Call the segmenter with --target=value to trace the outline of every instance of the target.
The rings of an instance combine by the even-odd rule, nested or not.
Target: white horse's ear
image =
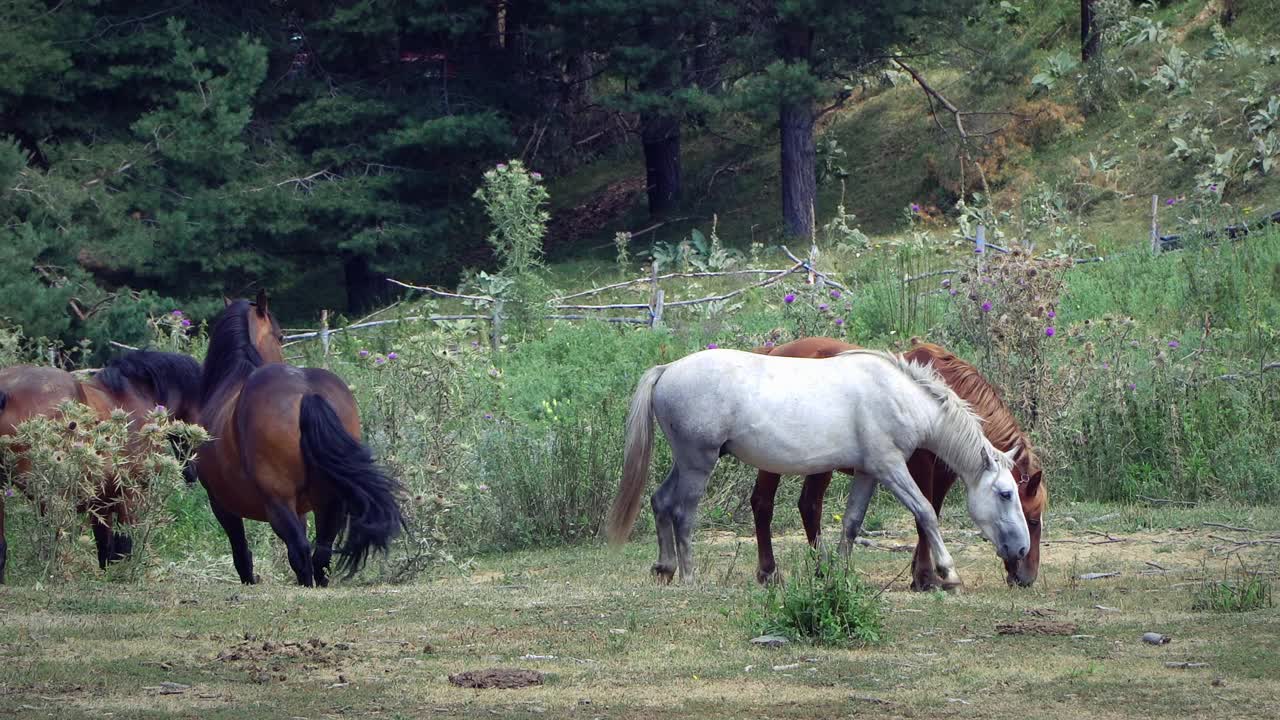
[[[988,471],[995,471],[999,469],[999,464],[994,454],[993,449],[988,449],[984,454]]]
[[[1009,451],[1001,453],[1009,460],[1010,463],[1015,463],[1017,457],[1021,450],[1021,444],[1015,444]]]

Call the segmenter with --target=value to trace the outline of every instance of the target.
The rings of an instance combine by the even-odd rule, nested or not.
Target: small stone
[[[779,647],[788,643],[788,639],[782,636],[774,635],[763,635],[751,639],[750,642],[753,644],[768,647]]]
[[[1142,637],[1142,641],[1154,645],[1159,645],[1168,644],[1171,640],[1171,638],[1155,632],[1145,632]]]

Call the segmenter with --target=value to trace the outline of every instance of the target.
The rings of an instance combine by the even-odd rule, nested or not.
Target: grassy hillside
[[[1234,22],[1221,30],[1221,3],[1197,1],[1130,6],[1113,23],[1106,57],[1091,77],[1105,77],[1105,97],[1093,102],[1095,84],[1079,66],[1054,72],[1078,59],[1079,3],[1056,0],[1020,5],[972,24],[958,43],[910,61],[933,87],[966,113],[969,147],[990,188],[989,206],[1008,231],[1049,250],[1078,233],[1069,250],[1091,244],[1108,251],[1143,242],[1150,229],[1150,195],[1188,199],[1209,195],[1196,176],[1218,179],[1217,199],[1228,217],[1280,209],[1280,182],[1249,167],[1259,141],[1275,126],[1267,103],[1280,93],[1280,41],[1274,3],[1258,0],[1234,2]],[[886,238],[904,234],[904,208],[918,202],[939,229],[954,224],[961,187],[959,149],[952,116],[940,108],[937,123],[930,117],[928,97],[905,72],[893,69],[857,88],[847,106],[824,119],[818,140],[820,165],[833,171],[823,178],[817,209],[820,226],[835,216],[841,200],[871,237]],[[707,232],[715,215],[723,241],[739,248],[777,238],[781,227],[776,130],[762,108],[760,118],[737,114],[708,129],[686,131],[684,159],[686,202],[676,219],[634,241],[639,252],[656,242],[677,242],[695,227]],[[623,148],[551,187],[557,220],[587,236],[568,250],[553,236],[553,247],[562,253],[610,256],[609,243],[616,231],[637,231],[652,226],[644,208],[643,165],[634,149]],[[1193,219],[1184,207],[1161,205],[1161,226],[1175,229]],[[964,193],[984,190],[974,165],[965,163]],[[1036,86],[1033,77],[1054,74],[1052,89]],[[1193,146],[1177,159],[1175,137]],[[1232,157],[1215,168],[1213,157],[1231,151]],[[847,173],[842,187],[835,168]]]

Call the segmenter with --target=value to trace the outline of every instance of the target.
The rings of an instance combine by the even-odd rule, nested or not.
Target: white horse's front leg
[[[843,532],[839,548],[841,555],[847,557],[859,532],[876,486],[876,478],[860,472],[852,478],[843,523]]]
[[[941,581],[944,590],[953,590],[963,584],[955,569],[953,560],[944,544],[938,524],[937,515],[931,504],[922,494],[908,470],[905,462],[898,462],[879,475],[879,480],[914,516],[930,547],[937,574]]]

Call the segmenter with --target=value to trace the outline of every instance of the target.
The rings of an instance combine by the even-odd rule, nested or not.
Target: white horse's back
[[[894,450],[906,451],[917,447],[932,424],[938,407],[921,387],[880,354],[862,353],[821,360],[766,356],[732,350],[711,350],[696,353],[668,366],[653,391],[654,411],[666,435],[698,439],[698,444],[727,452],[754,467],[782,474],[804,474],[837,468],[855,469]]]

